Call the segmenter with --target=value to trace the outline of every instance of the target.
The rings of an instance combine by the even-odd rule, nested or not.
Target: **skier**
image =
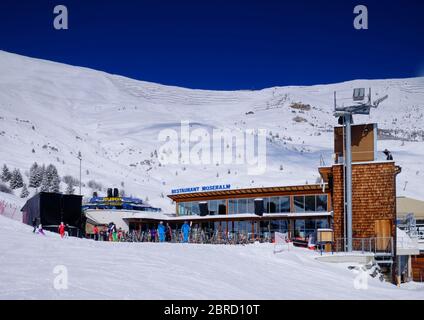
[[[156,242],[156,232],[155,228],[152,228],[150,232],[151,236],[151,242]]]
[[[63,222],[62,221],[58,229],[59,233],[62,239],[64,237],[65,231],[65,226]]]
[[[114,242],[118,241],[117,240],[117,231],[116,226],[113,222],[112,227],[112,237]]]
[[[94,240],[97,241],[99,240],[99,231],[97,226],[94,226],[93,231],[94,236]]]
[[[122,241],[123,239],[123,231],[121,227],[120,227],[118,231],[118,241]]]
[[[386,155],[387,158],[385,159],[388,161],[392,161],[393,159],[393,157],[390,151],[386,149],[382,152]]]
[[[36,230],[36,233],[39,234],[44,235],[45,237],[44,229],[43,231],[42,224],[39,224],[39,225]]]
[[[35,233],[37,228],[37,218],[34,217],[32,221],[33,231],[33,233]]]
[[[158,230],[159,240],[160,242],[164,242],[165,240],[165,226],[163,225],[163,221],[160,221],[160,223],[158,227],[158,228],[157,232]]]
[[[166,230],[166,240],[167,242],[171,242],[172,240],[172,230],[170,225],[168,224],[170,223],[167,223]]]
[[[65,233],[64,231],[64,237],[67,238],[69,237],[69,231],[70,229],[69,224],[66,224],[64,229]]]
[[[116,241],[116,225],[112,222],[110,223],[109,224],[109,229],[108,227],[109,237],[109,241]]]
[[[106,226],[103,228],[103,241],[107,241],[109,240],[108,229]]]
[[[185,221],[181,229],[183,236],[183,241],[184,243],[188,243],[189,239],[190,226],[187,221]]]

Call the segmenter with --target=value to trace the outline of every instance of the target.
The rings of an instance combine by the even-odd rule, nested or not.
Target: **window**
[[[238,200],[237,213],[242,214],[247,213],[247,199],[240,199]]]
[[[294,206],[295,212],[301,213],[306,212],[326,212],[327,210],[327,195],[307,195],[305,196],[294,196]],[[287,206],[291,205],[288,202]]]
[[[278,213],[280,212],[279,197],[271,197],[270,199],[269,197],[268,208],[268,213]]]
[[[316,228],[316,220],[306,220],[305,223],[305,233],[306,235],[313,234],[315,232]]]
[[[294,208],[296,213],[306,212],[305,211],[305,197],[303,196],[294,196]]]
[[[209,213],[210,215],[214,215],[218,214],[218,202],[215,200],[211,200],[209,201],[208,202],[208,207]]]
[[[228,207],[229,205],[228,212],[230,214],[236,214],[237,212],[237,200],[233,199],[230,199],[228,202]]]
[[[295,237],[299,237],[304,238],[305,236],[305,220],[296,220],[295,223],[295,229],[294,231]]]
[[[263,199],[264,213],[269,213],[269,204],[270,198],[264,197]]]
[[[178,211],[179,215],[186,215],[188,214],[186,208],[186,203],[184,202],[180,203],[179,203],[178,207]]]
[[[320,219],[316,220],[316,229],[327,228],[329,227],[328,222],[328,220],[326,219]]]
[[[192,202],[191,205],[191,215],[199,215],[200,213],[199,203],[197,202]]]
[[[179,215],[183,216],[184,215],[199,215],[200,213],[199,203],[197,202],[183,202],[179,204],[178,211]]]
[[[316,196],[314,195],[312,196],[305,196],[305,211],[308,212],[315,212],[315,205],[316,201],[315,201]]]
[[[327,209],[328,204],[327,195],[317,195],[316,198],[316,211],[319,212],[325,212],[329,209]]]
[[[270,231],[273,232],[279,232],[284,233],[288,232],[288,221],[286,220],[271,220],[270,223]]]
[[[252,198],[248,199],[247,200],[247,213],[253,213],[255,212],[254,205],[254,199]]]
[[[281,197],[279,198],[280,206],[280,212],[283,213],[290,212],[290,197],[288,196],[284,196],[286,197]]]
[[[217,200],[218,210],[218,214],[221,215],[226,215],[227,212],[225,211],[227,210],[226,205],[226,200]]]

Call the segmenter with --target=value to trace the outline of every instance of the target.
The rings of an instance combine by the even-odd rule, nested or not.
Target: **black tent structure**
[[[84,236],[85,230],[85,217],[82,213],[81,207],[82,205],[82,196],[78,195],[68,195],[57,193],[40,192],[28,200],[21,210],[23,212],[22,217],[22,222],[29,225],[33,225],[34,220],[38,224],[42,224],[44,229],[57,232],[58,226],[62,221],[70,226],[70,236]]]

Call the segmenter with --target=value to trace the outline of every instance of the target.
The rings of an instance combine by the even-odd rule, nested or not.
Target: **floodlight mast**
[[[345,179],[345,193],[344,206],[346,215],[345,228],[346,232],[345,236],[346,240],[344,244],[345,251],[352,252],[353,248],[353,238],[352,234],[353,230],[352,225],[352,164],[351,141],[351,126],[353,123],[353,114],[357,114],[370,115],[370,108],[376,108],[382,102],[388,98],[388,94],[372,103],[371,100],[371,89],[369,89],[368,102],[360,102],[356,105],[344,107],[337,107],[336,92],[334,93],[335,103],[335,109],[334,116],[343,118],[343,124],[345,128],[345,150],[344,164],[346,176]],[[366,89],[360,88],[358,89],[354,89],[353,98],[354,101],[363,101],[366,97],[362,94]]]

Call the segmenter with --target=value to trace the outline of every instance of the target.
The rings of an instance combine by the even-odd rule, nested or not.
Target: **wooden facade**
[[[377,132],[377,128],[376,124],[363,124],[359,125],[352,125],[352,135],[351,139],[352,141],[351,145],[352,149],[352,162],[360,162],[373,161],[375,160],[376,146]],[[334,150],[336,157],[336,162],[339,162],[338,158],[344,155],[344,127],[334,127]]]
[[[412,276],[414,281],[420,282],[424,282],[424,255],[422,254],[418,256],[412,256]]]
[[[354,238],[387,237],[391,237],[395,238],[396,234],[396,176],[402,170],[392,161],[386,162],[378,162],[356,163],[352,166],[352,224]],[[329,183],[332,195],[334,216],[333,225],[336,238],[344,238],[344,174],[342,165],[334,165],[330,167],[319,168],[322,178]]]

